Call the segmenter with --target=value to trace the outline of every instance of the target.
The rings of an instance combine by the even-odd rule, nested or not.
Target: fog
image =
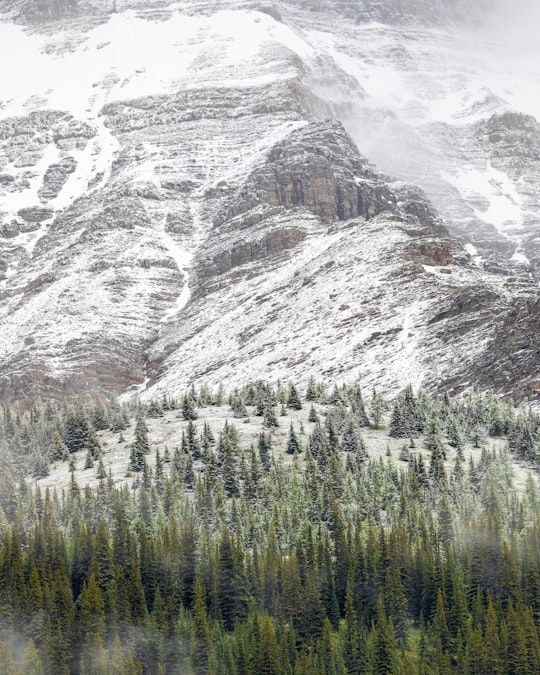
[[[365,97],[341,117],[363,154],[381,170],[399,179],[415,183],[423,188],[452,229],[466,240],[497,251],[497,255],[527,261],[524,245],[538,221],[537,190],[531,190],[529,185],[540,185],[540,170],[527,155],[527,143],[532,147],[536,141],[523,129],[524,157],[516,161],[515,152],[491,142],[489,128],[506,112],[526,113],[540,120],[540,49],[537,31],[540,24],[540,6],[530,0],[519,0],[516,4],[505,0],[479,21],[471,15],[466,21],[449,21],[428,26],[420,21],[406,25],[363,24],[357,27],[354,41],[342,39],[336,59],[347,74],[356,77]]]

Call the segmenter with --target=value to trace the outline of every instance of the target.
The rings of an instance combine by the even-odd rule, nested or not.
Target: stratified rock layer
[[[465,4],[410,3],[290,2],[258,7],[249,2],[202,1],[183,6],[165,1],[119,0],[111,5],[93,0],[0,0],[5,41],[39,66],[33,90],[7,86],[0,105],[0,400],[123,394],[160,395],[192,383],[238,384],[258,378],[352,380],[396,392],[408,383],[455,391],[477,385],[533,398],[538,390],[536,323],[540,272],[538,124],[533,115],[512,111],[500,93],[460,89],[469,71],[460,66],[459,38],[441,27],[462,19]],[[458,71],[440,74],[440,52],[455,49]],[[351,22],[349,18],[385,20],[388,25]],[[63,86],[67,72],[78,73],[69,83],[74,95]],[[380,161],[383,174],[370,161]]]

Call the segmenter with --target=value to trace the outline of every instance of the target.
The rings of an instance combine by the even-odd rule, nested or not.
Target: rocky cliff
[[[26,79],[7,78],[0,106],[0,399],[133,393],[160,394],[191,382],[243,382],[258,377],[307,379],[312,372],[329,380],[361,377],[365,384],[396,391],[408,383],[456,390],[491,383],[501,393],[536,397],[538,377],[535,363],[538,250],[538,124],[532,112],[510,111],[506,99],[483,92],[481,101],[468,99],[470,82],[457,79],[453,69],[437,81],[434,56],[441,43],[441,31],[425,27],[444,6],[416,4],[414,28],[395,18],[412,13],[412,4],[394,2],[388,24],[351,24],[352,3],[281,2],[268,6],[119,1],[110,7],[91,2],[0,2],[0,36],[17,57],[33,63]],[[460,66],[459,40],[448,31],[443,48]],[[461,93],[451,118],[441,104],[453,100],[446,87]]]

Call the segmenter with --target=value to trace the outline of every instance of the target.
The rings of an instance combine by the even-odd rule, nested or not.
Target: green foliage
[[[278,674],[341,675],[479,673],[540,673],[540,502],[535,472],[519,484],[512,476],[511,456],[535,466],[540,420],[529,410],[513,411],[491,397],[435,398],[408,388],[389,407],[377,393],[370,406],[371,430],[358,385],[337,386],[327,391],[312,379],[305,394],[316,414],[297,407],[298,387],[256,383],[227,395],[203,389],[143,406],[121,407],[114,402],[57,408],[52,404],[30,406],[28,413],[6,408],[0,417],[3,470],[0,476],[0,662],[5,673],[168,673],[241,675]],[[131,461],[136,480],[129,487],[115,485],[103,468],[108,450],[103,438],[106,426],[121,418],[133,443]],[[70,483],[55,493],[24,484],[36,457],[62,463],[68,448],[73,460]],[[206,420],[196,421],[189,410],[229,402],[233,416],[247,411],[257,426],[224,422],[221,431]],[[184,441],[174,451],[156,446],[155,458],[148,453],[157,440],[149,434],[145,416],[155,419],[150,426],[178,424]],[[95,461],[95,490],[77,483],[82,462],[78,451]],[[283,430],[268,424],[268,415],[285,402],[289,419]],[[302,423],[306,430],[301,451]]]

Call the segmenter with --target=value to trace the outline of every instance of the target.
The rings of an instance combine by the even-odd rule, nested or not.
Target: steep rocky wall
[[[505,0],[482,0],[472,3],[466,0],[320,0],[292,0],[295,4],[312,11],[326,10],[331,9],[359,21],[368,21],[372,20],[390,23],[414,23],[433,24],[444,22],[453,22],[469,24],[478,24],[483,22],[492,12],[505,4]]]

